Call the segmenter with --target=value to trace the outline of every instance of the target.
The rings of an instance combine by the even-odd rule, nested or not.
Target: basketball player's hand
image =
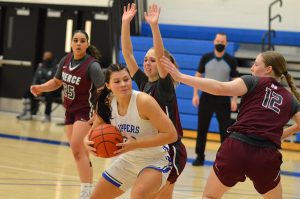
[[[136,148],[136,139],[129,134],[130,133],[122,132],[123,138],[124,136],[124,141],[122,143],[118,143],[115,145],[122,148],[114,152],[116,154],[120,154],[125,153],[132,150]]]
[[[157,7],[159,6],[155,4],[151,4],[149,7],[148,11],[143,13],[145,14],[144,15],[145,19],[150,26],[155,25],[159,24],[158,23],[160,12],[160,7]]]
[[[96,151],[97,150],[93,147],[94,143],[93,141],[89,140],[90,135],[91,131],[89,131],[89,132],[84,138],[83,142],[85,147],[88,151],[90,153],[95,156],[97,156]]]
[[[182,75],[176,67],[167,57],[163,56],[160,60],[162,65],[163,65],[163,66],[168,72],[172,77],[175,80],[179,82],[180,82],[180,78]]]
[[[36,97],[40,95],[41,95],[42,91],[41,86],[39,85],[32,85],[30,88],[31,93]]]
[[[124,6],[124,7],[122,19],[122,23],[126,22],[130,22],[134,17],[137,11],[136,6],[134,3],[130,4],[130,3],[126,6],[128,7]]]

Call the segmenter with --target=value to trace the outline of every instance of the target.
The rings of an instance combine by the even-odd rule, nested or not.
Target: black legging
[[[44,114],[49,115],[51,115],[52,107],[52,105],[54,98],[61,97],[61,89],[56,90],[51,92],[45,92],[41,95],[44,97],[45,97],[45,109]],[[39,106],[40,101],[37,99],[35,97],[30,91],[30,89],[27,89],[25,92],[23,97],[26,99],[29,98],[31,102],[31,114],[34,115],[38,112]]]

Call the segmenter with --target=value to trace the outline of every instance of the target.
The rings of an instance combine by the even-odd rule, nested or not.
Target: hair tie
[[[286,71],[282,73],[284,74],[282,75],[287,76],[288,75],[288,71]]]

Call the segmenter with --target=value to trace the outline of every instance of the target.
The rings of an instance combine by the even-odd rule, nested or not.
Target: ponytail
[[[96,104],[96,111],[99,116],[103,119],[105,123],[110,124],[111,114],[110,100],[110,96],[112,92],[105,86],[104,87],[100,92],[97,99]]]
[[[291,91],[294,95],[298,101],[299,103],[300,101],[300,94],[298,92],[293,79],[291,75],[287,72],[283,74],[286,79],[287,82],[289,87],[290,87]]]
[[[99,50],[93,45],[89,45],[89,47],[87,49],[87,53],[91,55],[93,57],[99,61],[100,61],[100,60],[102,56]]]

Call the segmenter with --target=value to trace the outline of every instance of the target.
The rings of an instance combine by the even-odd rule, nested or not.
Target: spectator
[[[43,55],[43,60],[38,66],[36,70],[32,81],[32,85],[37,84],[42,84],[53,78],[56,72],[57,67],[55,62],[54,59],[53,53],[49,51],[45,51]],[[32,95],[29,88],[28,88],[24,94],[23,111],[20,115],[17,116],[18,119],[23,120],[31,120],[33,115],[37,115],[36,114],[39,108],[39,100]],[[59,90],[47,93],[43,93],[42,95],[45,99],[46,104],[44,113],[44,117],[43,122],[50,122],[51,120],[51,114],[53,99],[61,96],[61,94],[60,90]]]

